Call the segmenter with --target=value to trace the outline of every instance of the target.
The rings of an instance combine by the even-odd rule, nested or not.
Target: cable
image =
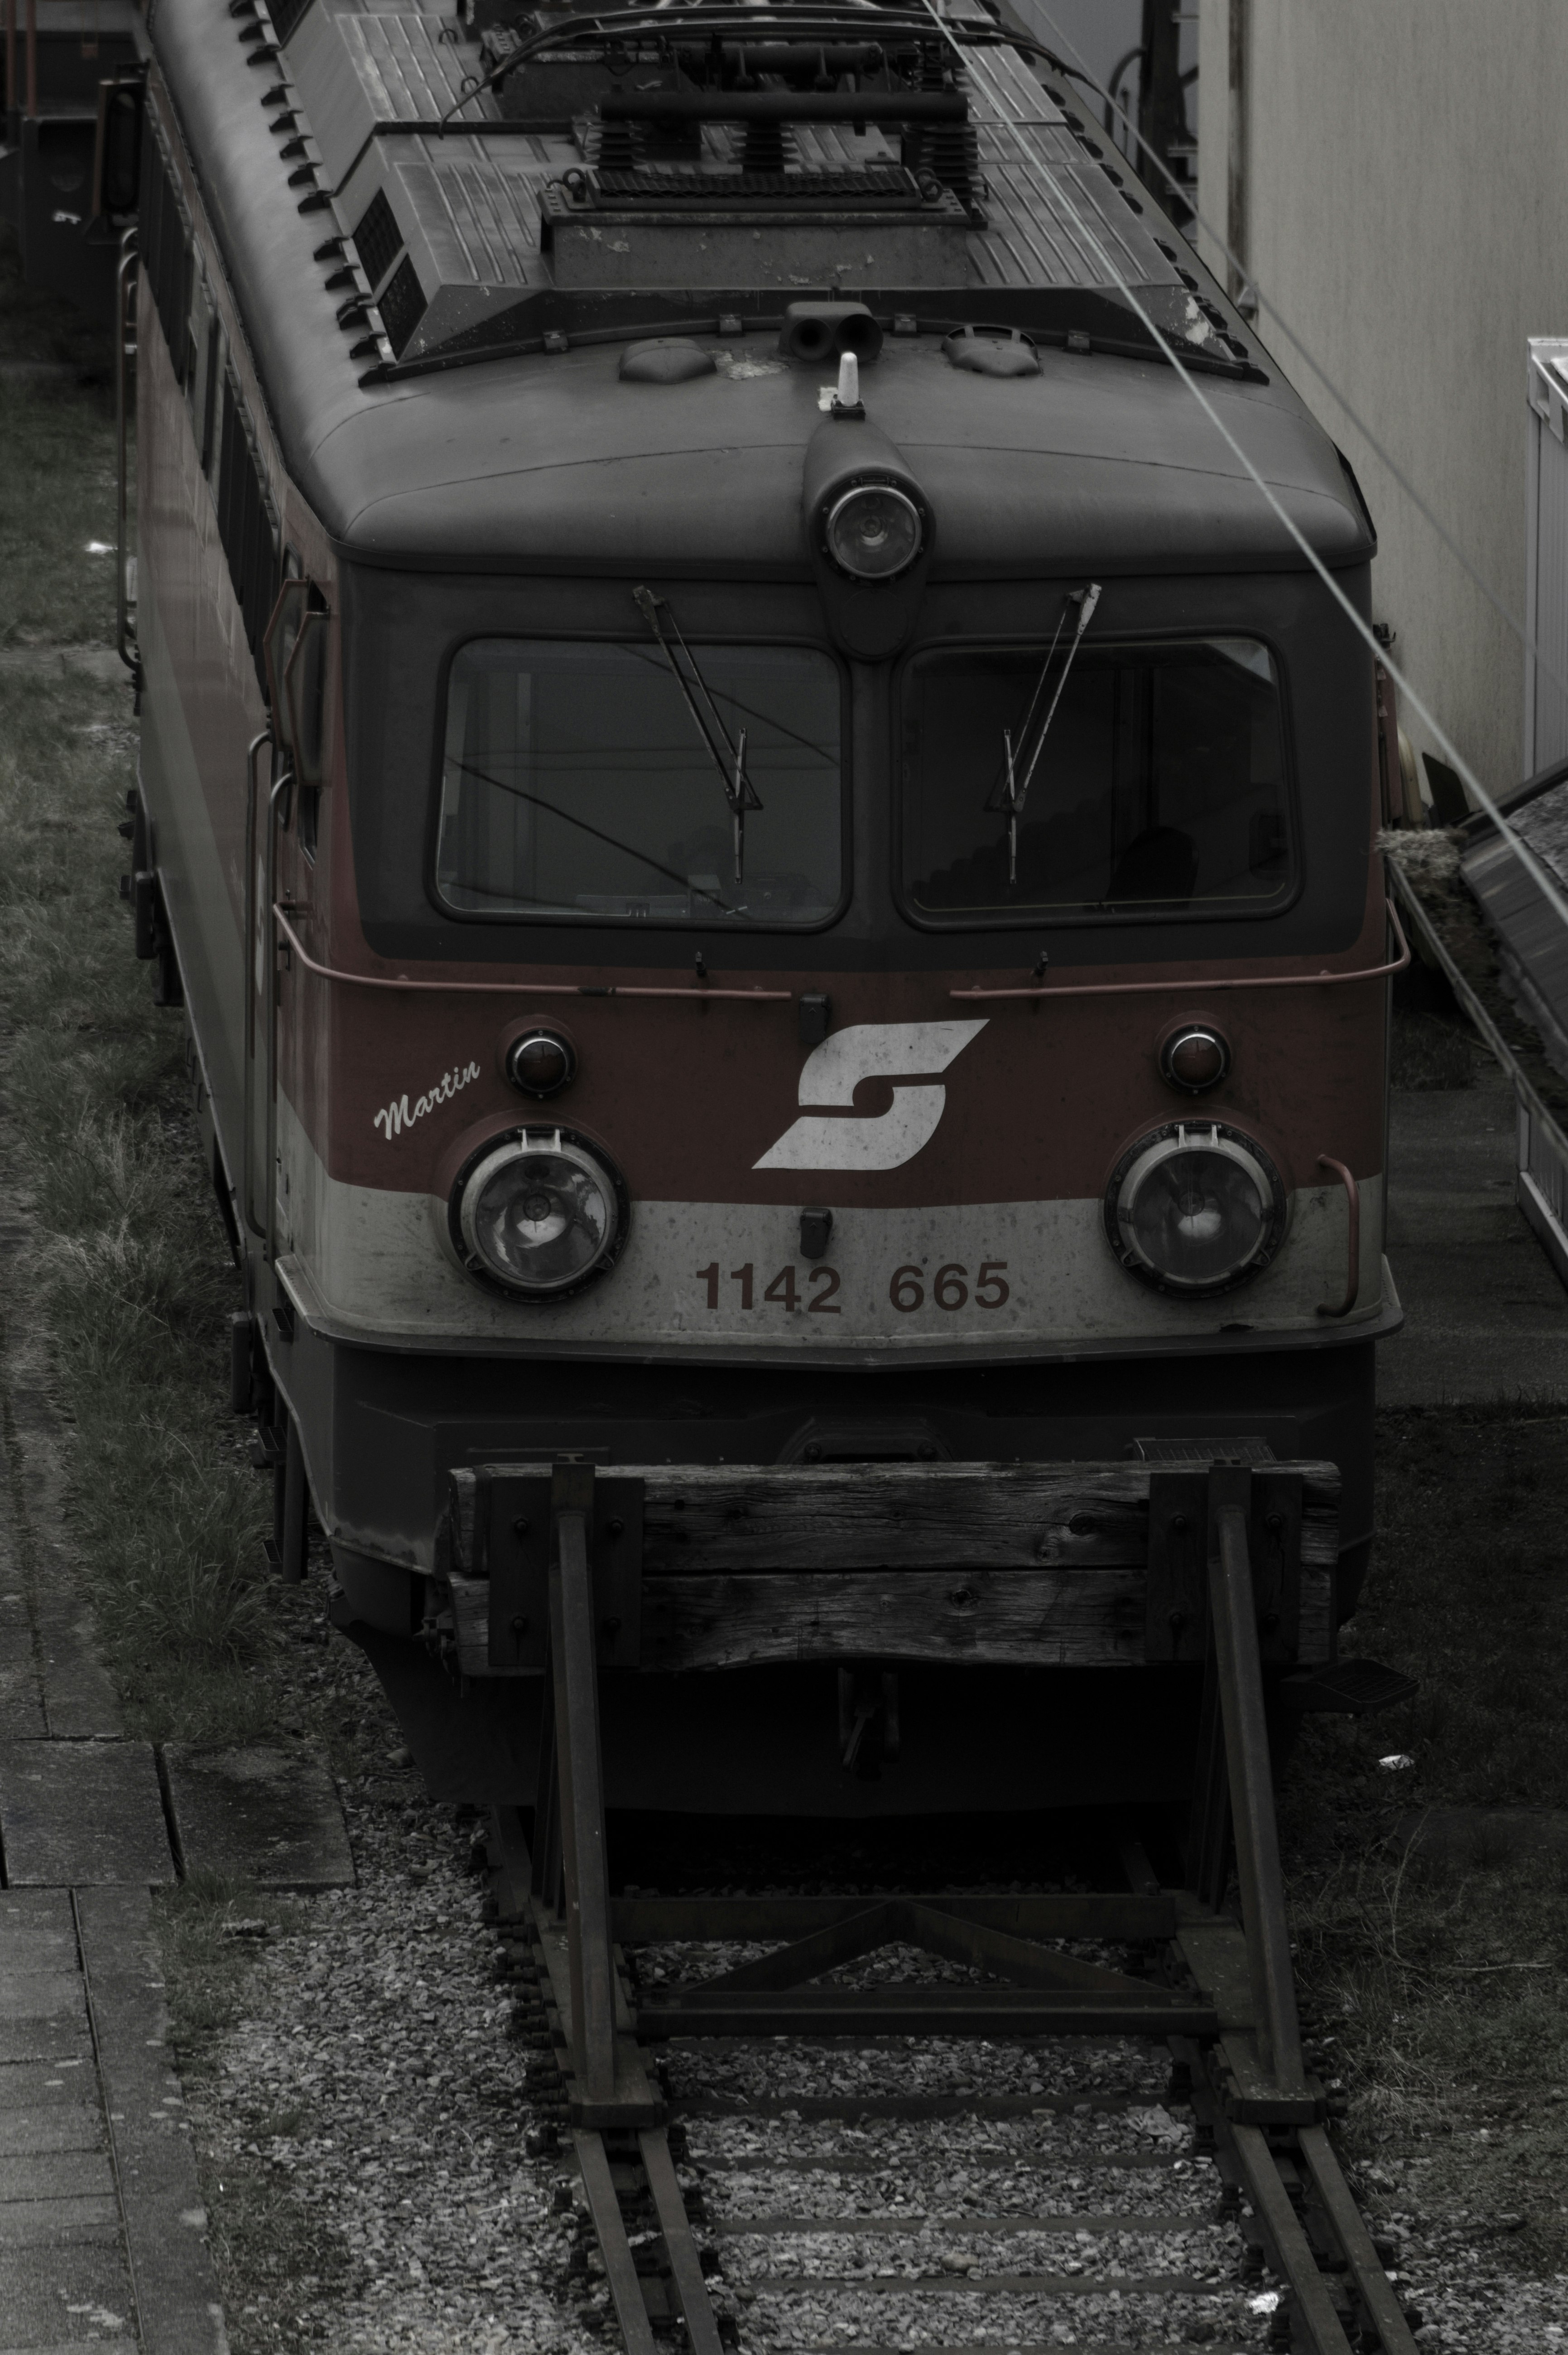
[[[1568,699],[1568,683],[1542,653],[1540,645],[1480,573],[1402,468],[1248,272],[1245,263],[1192,200],[1191,184],[1180,180],[1114,96],[1114,84],[1103,90],[1081,61],[1078,77],[1105,100],[1107,109],[1118,116],[1171,189],[1178,192],[1199,226],[1245,282],[1252,286],[1258,304],[1322,386],[1526,652],[1561,693]],[[1071,49],[1075,46],[1042,0],[1016,0],[1044,21],[1055,36]]]
[[[1427,704],[1383,646],[1206,395],[1075,207],[1065,185],[1043,152],[1029,147],[1020,135],[1022,127],[1000,115],[988,121],[986,126],[1012,133],[1032,164],[1047,174],[1074,219],[1080,236],[1180,378],[1358,634],[1425,721],[1432,734],[1567,928],[1568,900],[1522,838],[1517,835]],[[924,0],[931,17],[961,60],[965,53],[938,14],[937,0]]]

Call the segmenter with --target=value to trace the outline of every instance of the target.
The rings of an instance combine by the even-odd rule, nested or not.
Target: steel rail
[[[793,1003],[795,991],[712,987],[705,985],[663,986],[539,983],[516,979],[454,982],[360,974],[323,964],[311,956],[290,922],[284,907],[274,901],[271,912],[291,953],[311,974],[334,983],[364,987],[443,994],[473,995],[514,994],[594,998],[624,997],[683,1000],[701,1004],[715,1000],[752,1003]]]
[[[1385,902],[1386,914],[1399,942],[1401,954],[1393,961],[1346,972],[1325,969],[1310,974],[1247,975],[1197,979],[1188,975],[1156,981],[988,988],[979,986],[950,988],[949,998],[960,1002],[1005,1000],[1041,1001],[1058,998],[1180,992],[1197,996],[1217,990],[1346,985],[1387,977],[1407,969],[1413,954],[1393,900]]]

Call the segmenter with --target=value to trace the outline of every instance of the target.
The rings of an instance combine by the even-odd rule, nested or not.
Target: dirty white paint
[[[1562,93],[1568,85],[1568,12],[1559,0],[1200,0],[1200,210],[1214,228],[1224,229],[1229,158],[1228,46],[1232,8],[1250,10],[1247,126],[1248,273],[1346,394],[1511,613],[1523,612],[1526,550],[1525,339],[1568,333],[1568,293],[1561,261],[1568,232],[1568,179],[1561,170]],[[1523,655],[1518,641],[1416,513],[1356,428],[1263,313],[1256,325],[1282,368],[1352,463],[1381,536],[1373,576],[1374,614],[1398,630],[1394,652],[1461,751],[1495,792],[1522,773]],[[1429,741],[1408,708],[1401,716],[1418,751]],[[1199,247],[1224,281],[1224,260],[1210,240]]]
[[[1107,1244],[1098,1199],[836,1210],[827,1257],[808,1262],[800,1250],[800,1207],[832,1199],[831,1187],[804,1187],[800,1206],[633,1200],[627,1249],[613,1271],[571,1300],[535,1305],[497,1296],[463,1272],[450,1244],[446,1202],[428,1195],[352,1186],[330,1179],[281,1094],[279,1100],[279,1146],[288,1178],[283,1269],[304,1310],[366,1341],[392,1338],[580,1346],[603,1353],[736,1346],[828,1361],[871,1345],[904,1357],[1068,1346],[1091,1348],[1207,1337],[1236,1323],[1261,1333],[1322,1334],[1317,1305],[1344,1294],[1345,1199],[1338,1184],[1301,1189],[1292,1199],[1289,1233],[1277,1259],[1254,1284],[1208,1301],[1165,1299],[1123,1271]],[[1362,1179],[1361,1298],[1350,1327],[1374,1319],[1383,1305],[1383,1181]]]

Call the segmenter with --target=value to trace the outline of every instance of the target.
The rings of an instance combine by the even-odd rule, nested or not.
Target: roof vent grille
[[[379,189],[374,197],[353,233],[355,245],[370,288],[376,288],[387,274],[403,246],[403,238],[384,189]]]

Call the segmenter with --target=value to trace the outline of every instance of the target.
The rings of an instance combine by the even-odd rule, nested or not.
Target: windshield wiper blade
[[[751,783],[746,768],[747,730],[742,727],[733,741],[715,698],[693,656],[669,604],[642,585],[632,593],[672,670],[693,719],[715,764],[732,816],[734,834],[735,884],[743,884],[745,817],[747,811],[760,811],[764,805]],[[665,634],[665,623],[675,642]],[[685,668],[675,654],[677,645]]]
[[[1060,676],[1022,779],[1018,777],[1012,730],[1003,729],[1006,773],[1000,805],[1008,813],[1009,883],[1016,883],[1018,825],[1044,744],[1078,650],[1102,592],[1100,583],[1090,582],[1083,589],[1069,593],[1032,695],[1019,739],[1020,753],[1027,743],[1028,733],[1054,657],[1067,608],[1075,602],[1079,608],[1076,627],[1069,643]]]

